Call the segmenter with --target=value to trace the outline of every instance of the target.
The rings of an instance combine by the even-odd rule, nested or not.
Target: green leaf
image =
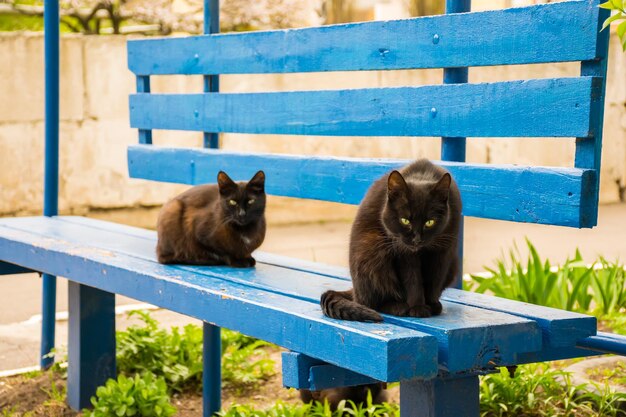
[[[607,28],[612,22],[622,18],[621,14],[619,13],[618,13],[611,16],[605,20],[601,29],[601,31]]]
[[[614,7],[610,0],[605,2],[606,3],[602,3],[598,6],[601,8],[605,9],[614,10]]]
[[[626,33],[626,20],[619,24],[617,29],[617,33],[620,38],[623,38]]]

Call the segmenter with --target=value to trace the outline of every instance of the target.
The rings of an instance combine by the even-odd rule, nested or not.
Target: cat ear
[[[388,178],[388,197],[391,199],[395,199],[395,198],[405,194],[407,187],[405,180],[402,176],[398,171],[394,170],[390,174]]]
[[[264,172],[261,170],[255,174],[249,182],[248,181],[247,188],[251,191],[260,194],[264,192],[265,176]]]
[[[237,188],[237,184],[224,172],[220,171],[217,176],[217,180],[219,191],[222,195],[231,193]]]
[[[451,184],[451,176],[449,173],[445,173],[442,177],[433,188],[433,191],[445,195],[446,199],[448,195]]]

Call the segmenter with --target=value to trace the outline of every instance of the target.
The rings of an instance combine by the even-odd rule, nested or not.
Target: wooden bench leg
[[[477,375],[452,379],[436,379],[428,381],[415,380],[400,382],[400,408],[402,417],[479,417],[479,381]]]
[[[110,378],[116,378],[115,339],[115,294],[69,281],[69,330],[68,353],[68,377],[67,400],[71,408],[78,410],[90,406],[90,398],[94,395],[98,386],[102,385]]]
[[[220,327],[204,322],[203,325],[203,417],[209,417],[220,410],[221,406],[221,335]]]

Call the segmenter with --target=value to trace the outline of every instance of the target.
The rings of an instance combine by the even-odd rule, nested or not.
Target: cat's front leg
[[[458,268],[458,258],[456,254],[456,247],[445,252],[438,253],[436,252],[429,256],[427,261],[424,262],[423,273],[425,278],[424,283],[426,302],[429,305],[433,315],[439,315],[442,311],[442,306],[440,299],[443,290],[451,285],[455,280]]]
[[[406,316],[425,318],[432,315],[431,307],[427,304],[425,295],[423,278],[421,272],[421,262],[419,256],[413,255],[397,261],[396,268],[400,277],[405,292],[407,308]]]

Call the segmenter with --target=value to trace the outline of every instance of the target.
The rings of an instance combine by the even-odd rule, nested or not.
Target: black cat
[[[255,265],[255,261],[250,254],[261,245],[264,239],[266,230],[265,214],[266,197],[264,189],[265,173],[259,170],[249,182],[235,182],[225,173],[220,171],[217,177],[217,185],[204,185],[193,187],[166,203],[159,214],[157,229],[158,236],[157,251],[158,262],[166,264],[176,263],[200,265],[227,265],[235,267],[250,267]]]
[[[348,291],[326,291],[321,298],[321,305],[325,315],[338,319],[377,322],[383,320],[379,312],[401,316],[426,317],[440,314],[443,309],[439,299],[443,290],[452,284],[458,271],[458,257],[457,253],[461,212],[461,200],[457,186],[448,172],[425,159],[421,159],[382,177],[372,185],[361,204],[352,228],[349,258],[353,289]]]

